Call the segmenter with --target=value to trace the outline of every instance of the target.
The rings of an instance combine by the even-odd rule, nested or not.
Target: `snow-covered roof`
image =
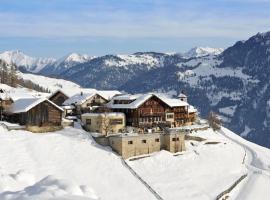
[[[197,112],[197,109],[193,107],[195,106],[190,105],[188,109],[189,114],[190,113],[194,113]]]
[[[187,96],[183,93],[181,93],[177,96],[180,98],[187,98]]]
[[[114,96],[122,94],[120,91],[114,90],[98,90],[97,93],[98,94],[105,99],[108,100],[112,99]]]
[[[189,104],[187,102],[183,101],[179,100],[181,99],[171,98],[163,94],[155,94],[155,96],[156,96],[160,99],[165,103],[171,107],[172,107],[188,106]]]
[[[95,116],[100,116],[104,117],[106,116],[110,117],[114,116],[125,117],[125,114],[120,112],[111,112],[107,113],[86,113],[82,114],[82,117],[85,117],[90,116],[88,117]]]
[[[51,101],[45,98],[22,98],[17,100],[12,104],[10,110],[8,110],[12,113],[21,113],[29,111],[31,109],[37,105],[45,101],[49,102],[51,104],[58,109],[62,111],[63,111],[63,109],[55,104]]]
[[[79,104],[85,103],[84,102],[96,95],[95,91],[94,93],[79,93],[74,95],[68,99],[62,104],[64,105]]]
[[[50,94],[47,98],[49,99],[57,93],[59,92],[64,94],[65,96],[70,97],[69,95],[68,95],[60,89],[57,89],[57,90]]]
[[[158,98],[170,107],[186,106],[190,105],[186,102],[182,101],[178,99],[170,98],[164,94],[149,93],[147,94],[133,94],[135,95],[128,94],[117,96],[112,99],[107,105],[109,108],[113,108],[118,109],[116,108],[127,109],[135,109],[139,107],[141,105],[147,100],[154,96],[155,96]],[[131,100],[132,102],[128,104],[116,104],[115,105],[114,100]]]

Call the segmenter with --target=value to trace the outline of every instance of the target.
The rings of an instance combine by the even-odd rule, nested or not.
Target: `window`
[[[123,119],[119,118],[115,119],[110,119],[110,124],[113,125],[123,124]]]
[[[142,143],[147,143],[147,141],[146,140],[142,140]]]
[[[155,142],[159,142],[160,141],[158,137],[157,139],[156,137]]]
[[[172,141],[177,141],[177,139],[179,140],[179,138],[174,138],[172,138]]]
[[[91,119],[86,119],[86,125],[91,125]]]
[[[133,141],[128,141],[129,146],[130,145],[133,144]]]

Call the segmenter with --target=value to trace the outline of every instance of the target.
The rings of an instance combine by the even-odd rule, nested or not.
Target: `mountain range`
[[[196,47],[185,53],[172,53],[140,52],[129,55],[108,55],[96,57],[72,54],[56,61],[50,62],[42,67],[24,66],[28,71],[45,75],[55,76],[72,81],[79,84],[84,87],[88,87],[100,89],[117,89],[133,93],[154,91],[165,92],[176,95],[182,90],[188,95],[190,103],[196,106],[199,110],[202,117],[207,117],[208,113],[212,110],[219,114],[223,118],[224,125],[248,139],[263,146],[270,147],[270,63],[270,32],[265,33],[259,33],[244,41],[238,41],[232,46],[224,50],[219,49]]]

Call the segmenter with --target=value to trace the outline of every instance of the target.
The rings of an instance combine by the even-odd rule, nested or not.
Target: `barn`
[[[60,90],[58,90],[56,91],[49,96],[48,99],[53,102],[59,106],[62,106],[65,101],[70,97],[67,95],[62,91]]]
[[[62,121],[62,115],[63,109],[51,101],[45,98],[22,98],[24,99],[19,99],[14,102],[11,106],[8,112],[10,122],[19,123],[20,125],[35,126],[60,126]]]

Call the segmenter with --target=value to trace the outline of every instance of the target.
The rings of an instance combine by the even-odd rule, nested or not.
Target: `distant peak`
[[[224,51],[224,49],[220,48],[204,47],[195,47],[191,49],[187,52],[182,55],[187,58],[195,57],[199,57],[209,55],[218,55]]]

